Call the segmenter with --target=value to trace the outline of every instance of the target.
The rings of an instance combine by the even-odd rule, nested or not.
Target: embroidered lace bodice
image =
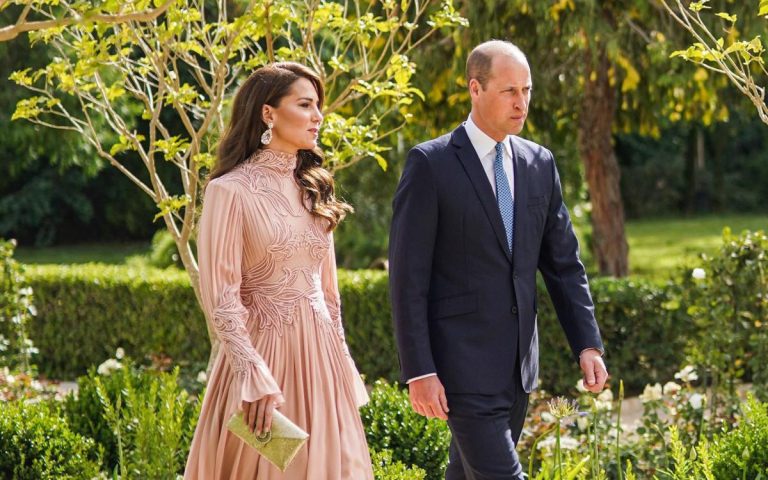
[[[237,374],[245,374],[262,363],[249,337],[267,332],[281,336],[298,321],[307,321],[300,311],[302,305],[308,304],[314,314],[314,320],[333,330],[347,353],[339,312],[339,301],[332,236],[327,229],[327,221],[310,214],[294,174],[298,156],[269,150],[261,150],[229,172],[211,181],[206,188],[199,246],[201,285],[206,309],[212,316],[217,332]],[[205,222],[216,222],[218,230],[204,237]]]

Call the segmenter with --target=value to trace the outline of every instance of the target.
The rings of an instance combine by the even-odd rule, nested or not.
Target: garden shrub
[[[396,461],[392,459],[392,451],[384,450],[379,452],[371,451],[371,457],[373,468],[374,478],[377,480],[425,480],[426,471],[418,467],[408,467],[400,461]]]
[[[30,404],[22,401],[4,402],[0,410],[0,477],[18,480],[41,480],[92,479],[99,474],[99,452],[93,440],[73,432],[68,426],[65,420],[59,417],[56,409],[44,402]]]
[[[32,342],[28,337],[28,324],[37,311],[32,303],[33,291],[28,285],[23,267],[12,257],[17,243],[13,240],[8,241],[0,239],[0,368],[6,368],[12,372],[20,371],[26,374],[35,373],[30,357],[37,351]]]
[[[107,471],[127,471],[142,478],[174,478],[178,472],[182,474],[199,414],[199,402],[193,400],[178,384],[178,369],[171,373],[139,369],[127,362],[121,363],[116,360],[109,360],[111,367],[101,375],[92,367],[88,375],[78,378],[78,392],[69,394],[64,401],[63,412],[75,432],[95,439],[104,449],[102,468]]]
[[[448,451],[450,440],[450,433],[446,422],[435,419],[428,419],[418,414],[412,409],[407,392],[394,385],[380,380],[376,382],[370,396],[370,402],[361,408],[361,412],[369,448],[373,451],[391,450],[392,459],[408,465],[414,465],[424,469],[428,480],[437,480],[443,478],[448,459]]]
[[[759,402],[750,397],[744,407],[744,416],[734,429],[715,437],[711,445],[710,451],[712,458],[712,468],[715,478],[719,480],[732,480],[768,478],[768,404]]]
[[[75,378],[86,373],[89,366],[98,364],[121,346],[130,357],[141,359],[151,355],[167,356],[176,361],[206,362],[210,349],[205,321],[185,272],[173,269],[163,270],[146,268],[142,269],[94,264],[66,266],[28,266],[28,279],[35,292],[38,316],[30,322],[29,333],[40,352],[39,368],[41,373],[54,378]]]
[[[30,335],[40,350],[40,370],[50,376],[62,378],[81,376],[90,365],[97,364],[119,346],[135,359],[161,353],[178,362],[202,363],[207,360],[209,348],[205,323],[185,273],[177,270],[142,269],[98,265],[30,266],[28,276],[36,292],[39,315],[30,323]],[[628,392],[640,392],[647,381],[663,381],[671,377],[683,360],[685,338],[691,328],[684,311],[673,309],[675,290],[639,280],[595,279],[590,282],[606,347],[606,362],[614,379],[623,378]],[[354,360],[370,384],[380,377],[392,382],[399,378],[399,366],[391,316],[387,272],[372,270],[339,270],[339,283],[347,339]],[[541,387],[561,394],[570,391],[580,374],[542,284],[540,284],[539,306]]]
[[[692,319],[696,327],[691,332],[696,334],[690,343],[689,351],[692,362],[698,366],[704,381],[726,391],[731,395],[735,393],[735,384],[743,380],[752,381],[760,398],[768,398],[768,332],[768,236],[763,232],[745,232],[739,236],[734,235],[726,228],[723,235],[723,243],[718,253],[711,257],[704,255],[701,268],[684,276],[681,291],[681,306]]]
[[[661,286],[647,280],[598,278],[590,281],[591,291],[606,352],[604,358],[610,374],[615,381],[623,380],[626,392],[631,395],[641,392],[647,383],[663,382],[672,377],[685,358],[686,337],[690,332],[690,322],[671,307],[674,303],[675,297],[669,286]],[[545,389],[557,394],[563,394],[573,390],[575,384],[582,375],[558,321],[545,287],[540,281],[538,303],[540,354],[540,385]]]
[[[384,271],[376,270],[340,270],[338,276],[339,286],[342,299],[343,318],[346,338],[352,355],[359,369],[366,377],[369,384],[380,378],[393,382],[399,378],[399,363],[391,316],[391,306],[389,302],[388,274]]]
[[[162,230],[158,230],[152,237],[150,247],[150,252],[146,255],[139,258],[147,262],[150,266],[158,268],[167,268],[173,266],[183,269],[184,267],[176,244],[173,237],[167,229],[163,228]],[[196,251],[196,244],[194,239],[190,239],[190,244],[192,251]]]

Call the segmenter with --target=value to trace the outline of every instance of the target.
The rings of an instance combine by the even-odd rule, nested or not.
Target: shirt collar
[[[480,159],[484,158],[491,153],[495,154],[496,141],[484,132],[474,123],[470,114],[465,124],[465,129],[468,136]],[[512,151],[510,140],[510,136],[508,135],[503,142],[504,148],[509,158],[514,158]]]

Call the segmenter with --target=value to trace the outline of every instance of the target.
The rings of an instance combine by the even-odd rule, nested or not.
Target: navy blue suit
[[[468,394],[482,399],[500,395],[514,404],[515,398],[528,393],[536,387],[539,367],[536,316],[536,271],[540,270],[575,358],[586,348],[603,348],[584,269],[578,257],[578,245],[564,201],[552,152],[532,142],[512,136],[515,211],[513,254],[508,250],[503,222],[489,181],[462,124],[451,133],[416,146],[410,151],[394,200],[389,252],[391,299],[403,381],[436,372],[447,393],[450,415],[458,415],[452,404],[461,405]],[[473,476],[467,471],[468,478],[519,478],[515,476]],[[520,434],[515,426],[511,434],[515,443]],[[522,428],[522,419],[514,421]]]

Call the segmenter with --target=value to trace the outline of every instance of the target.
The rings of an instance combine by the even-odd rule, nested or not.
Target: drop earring
[[[267,130],[264,131],[261,137],[261,143],[264,145],[268,145],[272,140],[272,132],[273,124],[270,120],[268,123],[267,121]]]

